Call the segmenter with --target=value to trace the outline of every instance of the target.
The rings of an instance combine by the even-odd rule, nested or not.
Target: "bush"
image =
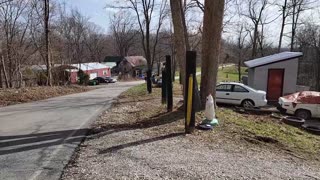
[[[79,83],[80,85],[84,85],[88,84],[89,80],[89,75],[84,72],[81,70],[79,70],[77,74],[78,74],[79,79]]]

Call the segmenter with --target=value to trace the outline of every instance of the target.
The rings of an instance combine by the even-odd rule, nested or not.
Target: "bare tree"
[[[286,21],[290,14],[289,15],[289,10],[290,8],[288,4],[288,0],[284,0],[283,4],[282,5],[278,4],[276,4],[280,7],[282,19],[281,20],[281,27],[279,39],[278,52],[282,51],[281,50],[283,37],[285,25],[286,25]]]
[[[85,37],[85,43],[88,50],[89,59],[92,61],[97,62],[101,62],[103,58],[104,58],[102,54],[104,49],[105,49],[104,44],[104,40],[105,38],[101,31],[99,30],[100,28],[94,24],[90,23],[87,30],[87,34]]]
[[[118,53],[118,55],[123,56],[127,56],[130,50],[134,44],[136,39],[137,34],[139,33],[135,28],[135,24],[133,21],[131,14],[122,10],[120,10],[120,11],[114,14],[110,20],[111,20],[111,29]]]
[[[10,88],[14,86],[14,83],[17,87],[21,85],[21,60],[23,60],[19,58],[20,49],[22,51],[23,44],[28,26],[28,21],[23,23],[22,20],[22,16],[27,6],[26,2],[22,0],[16,1],[7,1],[2,3],[0,7],[0,21],[2,26],[4,41],[4,46],[2,49],[2,71],[5,76],[6,86]]]
[[[255,58],[257,55],[258,46],[259,30],[259,25],[262,24],[262,21],[264,17],[264,12],[267,6],[268,2],[268,0],[245,0],[245,9],[243,9],[241,5],[244,2],[242,1],[238,2],[238,4],[239,12],[244,16],[251,20],[251,21],[253,24],[253,29],[252,48],[252,58]]]
[[[232,7],[234,4],[236,0],[225,0],[224,11],[224,17],[223,28],[224,28],[228,25],[230,25],[231,21],[235,15],[230,11],[233,9]],[[199,8],[203,13],[204,11],[204,5],[203,1],[205,0],[190,0],[190,1],[187,6],[189,7],[187,8],[191,8],[195,7]]]
[[[142,48],[144,52],[147,62],[148,69],[147,72],[147,91],[152,94],[152,85],[151,78],[153,65],[155,61],[156,57],[156,49],[158,45],[159,38],[159,34],[163,24],[164,20],[167,15],[167,0],[158,1],[154,0],[126,0],[123,6],[110,6],[111,8],[130,9],[135,13],[139,27],[140,35],[142,44]],[[151,34],[154,34],[154,41],[151,40]]]
[[[205,6],[203,26],[202,49],[202,53],[201,76],[201,85],[200,89],[201,101],[204,108],[206,100],[207,95],[211,94],[215,99],[215,85],[217,81],[218,65],[220,55],[221,39],[221,35],[223,26],[224,4],[225,4],[224,0],[205,0]]]
[[[183,80],[185,76],[186,59],[185,55],[187,50],[187,44],[185,36],[186,38],[186,32],[184,20],[184,16],[182,2],[179,0],[180,1],[174,0],[170,0],[171,13],[173,25],[174,34],[174,45],[176,52],[175,54],[179,64],[180,68],[180,79],[181,81],[184,85]]]
[[[47,85],[52,86],[52,72],[50,56],[49,51],[49,17],[50,9],[49,0],[44,0],[44,27],[45,45],[45,58],[47,69]]]
[[[243,63],[245,51],[246,52],[250,46],[248,45],[246,45],[246,41],[249,34],[248,30],[247,32],[244,23],[238,23],[237,26],[237,47],[236,45],[237,49],[236,49],[237,51],[238,67],[239,83],[241,80],[241,67]]]
[[[312,84],[315,84],[315,89],[320,92],[320,26],[315,24],[309,23],[305,23],[306,25],[298,31],[297,36],[297,41],[300,46],[301,51],[306,51],[304,54],[304,62],[306,59],[305,58],[310,58],[311,60],[311,68],[307,68],[306,72],[301,72],[301,75],[308,74],[307,78],[309,79],[305,81],[307,81],[311,79]]]
[[[299,23],[299,21],[301,17],[302,12],[307,11],[305,10],[311,9],[310,5],[314,3],[316,1],[306,0],[290,0],[290,6],[291,22],[292,20],[291,27],[291,37],[290,50],[293,51],[295,47],[296,30],[297,30]]]

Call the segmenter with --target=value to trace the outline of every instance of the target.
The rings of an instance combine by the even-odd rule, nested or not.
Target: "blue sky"
[[[109,3],[113,0],[57,0],[60,2],[65,2],[68,9],[69,8],[74,8],[78,9],[81,13],[87,17],[89,17],[91,22],[93,22],[98,25],[102,27],[105,31],[108,31],[109,25],[109,20],[110,8],[109,10],[104,9],[104,8],[109,1]]]

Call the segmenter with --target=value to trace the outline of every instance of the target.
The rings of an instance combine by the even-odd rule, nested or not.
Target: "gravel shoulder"
[[[179,111],[179,99],[175,99],[176,109],[170,113],[165,113],[165,107],[161,105],[156,91],[153,95],[143,95],[133,98],[126,96],[120,96],[116,103],[95,122],[89,136],[80,146],[63,174],[62,179],[320,179],[320,165],[318,160],[306,159],[279,149],[275,146],[267,144],[256,144],[238,139],[237,135],[219,131],[209,132],[197,131],[192,135],[184,135],[183,111]]]

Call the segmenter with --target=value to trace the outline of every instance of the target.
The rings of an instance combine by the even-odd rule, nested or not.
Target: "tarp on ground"
[[[303,91],[301,92],[300,92],[285,96],[283,98],[287,100],[291,101],[295,103],[306,104],[320,104],[320,92],[310,91]]]

